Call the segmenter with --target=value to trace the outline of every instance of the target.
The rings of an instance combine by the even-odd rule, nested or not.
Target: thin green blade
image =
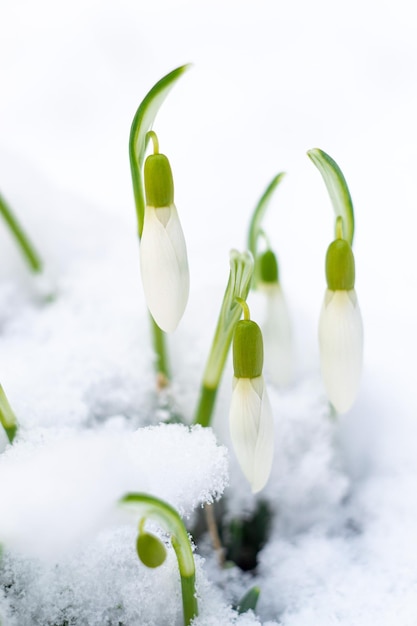
[[[145,204],[142,175],[142,171],[146,148],[146,134],[151,129],[156,116],[162,104],[175,83],[190,66],[188,64],[177,68],[165,76],[153,86],[139,106],[134,117],[131,128],[129,142],[129,152],[132,178],[135,201],[138,219],[139,237],[142,233]]]
[[[343,238],[347,240],[352,247],[354,233],[354,213],[352,199],[344,176],[341,170],[335,161],[325,152],[317,148],[307,151],[307,155],[320,171],[330,196],[336,216],[340,216],[343,221]]]
[[[22,254],[30,268],[35,273],[40,273],[43,268],[42,260],[21,226],[9,205],[6,202],[0,194],[0,213],[19,247]]]
[[[261,224],[271,200],[273,193],[285,175],[285,173],[281,172],[274,177],[267,187],[256,206],[250,223],[248,237],[248,250],[251,252],[256,264],[258,256],[257,252],[258,246],[258,241],[259,237],[262,232]],[[256,288],[256,283],[258,278],[257,271],[255,271],[252,284],[253,288]]]
[[[260,587],[254,586],[246,593],[240,601],[237,606],[238,613],[242,614],[250,610],[255,611],[257,603],[259,598],[260,592]]]
[[[18,428],[18,424],[14,413],[11,407],[4,391],[0,384],[0,423],[3,427],[5,431],[10,443],[12,443],[17,432]]]

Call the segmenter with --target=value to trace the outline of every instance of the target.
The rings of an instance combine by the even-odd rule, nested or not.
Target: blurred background
[[[364,390],[372,389],[372,403],[411,415],[416,404],[414,389],[417,299],[414,293],[417,258],[415,245],[417,112],[417,54],[416,23],[412,1],[359,0],[343,3],[332,0],[307,1],[191,0],[73,0],[69,2],[46,0],[2,0],[0,4],[0,189],[26,224],[36,224],[48,235],[45,213],[65,210],[53,202],[40,210],[35,192],[32,196],[26,173],[30,171],[55,188],[131,225],[134,237],[135,218],[128,157],[128,140],[131,121],[140,101],[157,80],[180,64],[193,63],[192,69],[181,78],[161,110],[154,127],[159,136],[161,150],[171,159],[176,187],[176,199],[188,243],[192,277],[191,311],[198,309],[202,284],[216,284],[223,293],[229,248],[244,248],[249,217],[262,191],[277,172],[288,172],[275,196],[264,225],[280,259],[282,282],[292,306],[305,314],[312,328],[316,326],[324,290],[324,253],[333,236],[334,216],[325,186],[318,171],[306,156],[306,150],[319,146],[339,163],[350,188],[356,212],[355,252],[357,267],[357,290],[364,318],[366,339]],[[100,237],[100,220],[90,236]]]

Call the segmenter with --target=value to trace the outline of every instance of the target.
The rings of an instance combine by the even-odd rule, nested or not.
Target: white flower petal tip
[[[175,205],[173,204],[167,207],[158,208],[147,206],[145,210],[144,225],[140,245],[141,274],[147,305],[157,325],[164,331],[168,333],[174,331],[180,322],[188,300],[189,290],[189,272],[185,240]]]
[[[290,385],[294,379],[295,362],[291,323],[287,305],[281,288],[278,283],[260,283],[259,288],[265,293],[267,302],[265,320],[262,327],[264,342],[265,369],[271,382],[278,387],[284,388]]]
[[[362,369],[363,353],[363,328],[361,315],[355,290],[347,291],[326,291],[319,324],[319,339],[322,377],[330,401],[338,413],[346,413],[354,403],[359,387]]]
[[[259,492],[266,484],[270,475],[272,466],[274,446],[274,429],[272,413],[265,387],[263,377],[250,378],[233,378],[233,391],[229,419],[231,437],[234,450],[240,466],[251,487],[253,493]]]

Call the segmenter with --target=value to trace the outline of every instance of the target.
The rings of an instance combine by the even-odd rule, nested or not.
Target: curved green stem
[[[251,219],[248,235],[248,249],[252,254],[255,261],[255,268],[252,286],[255,290],[259,280],[258,257],[258,239],[266,236],[261,227],[261,224],[272,197],[273,193],[285,175],[285,173],[281,172],[274,177],[267,187],[256,206]]]
[[[336,216],[336,221],[335,230],[337,239],[340,226],[337,222],[339,215],[342,219],[343,227],[343,236],[348,242],[352,246],[354,234],[354,213],[352,199],[344,176],[341,170],[335,161],[325,152],[317,148],[307,151],[307,155],[320,171],[328,191]]]
[[[210,425],[218,388],[232,341],[235,325],[239,321],[242,310],[237,298],[240,298],[245,301],[248,295],[253,274],[253,258],[249,252],[240,253],[233,249],[230,254],[230,273],[219,316],[210,352],[203,377],[198,404],[195,414],[194,423],[204,426]]]
[[[0,194],[0,212],[10,231],[14,237],[22,253],[22,254],[30,268],[34,273],[38,273],[42,271],[43,265],[40,257],[17,220],[9,206]]]
[[[18,423],[15,415],[9,403],[5,393],[1,385],[0,386],[0,422],[4,429],[8,438],[10,443],[12,444],[18,429]]]
[[[119,502],[124,505],[129,505],[136,510],[141,516],[151,518],[157,521],[171,536],[171,541],[177,558],[181,581],[184,621],[184,625],[188,626],[194,617],[198,616],[198,606],[196,597],[195,582],[195,566],[193,554],[189,538],[184,524],[176,510],[164,501],[149,495],[141,493],[128,493]]]
[[[129,141],[129,155],[133,188],[138,224],[139,239],[141,238],[144,221],[145,201],[143,177],[143,168],[147,143],[151,137],[154,142],[155,134],[150,130],[161,105],[180,76],[188,69],[190,65],[184,65],[172,71],[155,84],[142,101],[135,114],[131,127]],[[151,316],[151,323],[154,349],[156,354],[156,364],[158,376],[168,382],[169,376],[165,334],[156,324]]]

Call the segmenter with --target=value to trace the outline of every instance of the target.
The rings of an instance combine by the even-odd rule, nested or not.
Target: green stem
[[[247,299],[253,274],[253,259],[251,254],[247,252],[242,253],[232,250],[230,254],[230,271],[229,278],[222,304],[214,337],[203,377],[199,399],[193,423],[209,427],[212,418],[217,390],[220,383],[229,350],[232,342],[235,325],[239,321],[242,310],[236,298]]]
[[[207,387],[203,381],[201,388],[199,399],[197,408],[195,414],[195,423],[207,428],[210,424],[212,415],[214,408],[218,387],[217,385],[213,388]]]
[[[9,403],[5,393],[1,385],[0,386],[0,422],[4,429],[8,438],[10,443],[12,444],[18,429],[18,423],[15,415]]]
[[[153,341],[153,345],[156,357],[156,362],[155,366],[158,377],[158,387],[162,388],[165,387],[168,382],[170,377],[168,359],[166,347],[165,334],[156,323],[151,314],[149,314]]]
[[[10,231],[14,237],[26,261],[30,268],[34,273],[38,273],[42,271],[43,265],[40,257],[20,225],[13,213],[10,207],[0,195],[0,212]]]
[[[142,516],[155,519],[171,536],[171,540],[177,559],[181,581],[181,585],[184,620],[184,625],[189,626],[194,617],[198,616],[198,605],[196,597],[195,582],[195,566],[193,554],[186,528],[177,511],[167,503],[159,499],[149,495],[141,493],[129,493],[120,500],[121,504],[129,505],[135,508]]]

